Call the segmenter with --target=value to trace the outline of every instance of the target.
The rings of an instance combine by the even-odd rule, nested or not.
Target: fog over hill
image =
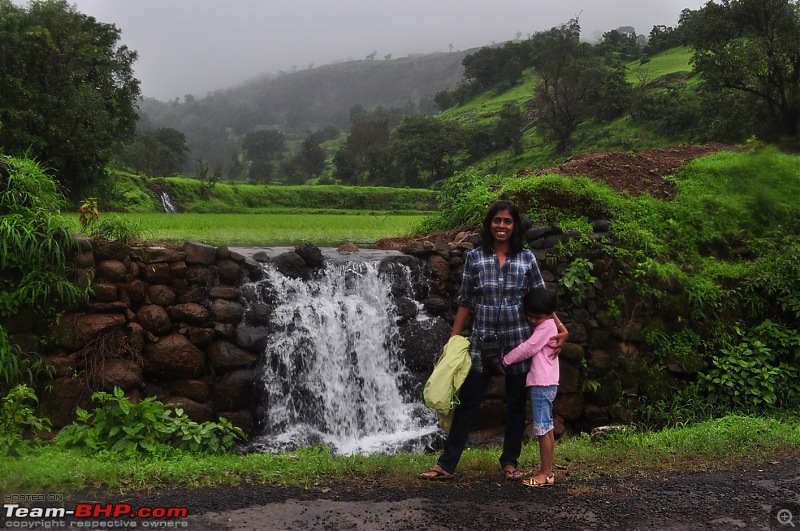
[[[189,94],[200,98],[211,92],[227,88],[259,75],[365,58],[372,53],[379,60],[390,54],[396,59],[416,54],[465,50],[528,36],[579,17],[584,39],[596,40],[607,30],[630,25],[646,36],[654,25],[676,26],[682,8],[697,9],[707,0],[561,0],[557,2],[538,0],[406,0],[399,2],[364,0],[297,0],[289,2],[254,0],[115,0],[71,0],[78,10],[106,23],[113,23],[122,31],[121,42],[140,54],[134,66],[136,77],[142,81],[142,95],[166,101]]]

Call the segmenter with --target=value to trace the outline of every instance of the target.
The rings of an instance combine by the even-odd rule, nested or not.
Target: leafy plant
[[[594,267],[591,261],[585,258],[575,258],[564,271],[559,281],[559,287],[564,294],[567,294],[576,305],[583,304],[586,299],[587,293],[597,279],[592,275],[593,267]]]
[[[734,409],[758,411],[758,408],[793,405],[800,397],[800,385],[796,363],[798,356],[798,335],[795,331],[793,340],[789,334],[785,338],[795,345],[792,363],[780,359],[776,352],[761,339],[760,334],[775,327],[762,325],[746,335],[740,330],[736,330],[741,338],[738,343],[721,349],[721,355],[711,357],[712,368],[706,373],[701,373],[699,383],[707,393],[709,401]]]
[[[221,178],[221,172],[219,169],[215,169],[213,173],[210,173],[208,163],[203,160],[199,159],[196,161],[195,174],[196,178],[200,181],[201,185],[200,190],[200,196],[205,199],[209,197],[209,195],[214,189]]]
[[[118,241],[131,244],[139,241],[142,233],[141,223],[112,213],[110,217],[100,219],[100,208],[95,198],[91,197],[84,200],[78,209],[81,231],[93,239],[103,241]]]
[[[112,394],[98,391],[92,395],[92,400],[99,402],[101,406],[91,412],[77,407],[77,421],[62,429],[56,438],[57,442],[66,447],[80,448],[91,452],[110,451],[114,452],[155,454],[167,452],[172,448],[201,453],[206,452],[215,453],[230,450],[244,435],[243,431],[222,417],[219,423],[210,422],[198,423],[188,418],[182,409],[164,404],[153,397],[148,397],[137,403],[131,403],[120,387],[115,387]]]
[[[38,402],[35,392],[28,385],[20,384],[12,388],[0,401],[0,455],[20,455],[24,453],[27,446],[23,437],[25,430],[30,429],[35,435],[42,431],[49,430],[51,426],[49,419],[37,417],[35,411],[29,402]]]

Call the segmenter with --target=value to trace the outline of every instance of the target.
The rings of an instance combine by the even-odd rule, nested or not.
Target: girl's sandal
[[[530,478],[522,481],[522,484],[528,487],[537,487],[552,486],[555,482],[554,475],[551,474],[550,476],[547,476],[544,482],[541,482],[536,479],[536,476]]]

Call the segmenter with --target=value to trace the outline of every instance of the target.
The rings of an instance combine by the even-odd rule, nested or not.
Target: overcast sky
[[[676,26],[682,8],[699,9],[707,0],[436,0],[242,0],[69,0],[81,12],[117,26],[122,32],[121,42],[139,53],[134,69],[144,95],[166,101],[189,94],[201,97],[212,91],[226,88],[261,74],[318,66],[344,60],[361,59],[375,51],[377,61],[389,54],[396,58],[413,54],[461,50],[513,40],[518,32],[524,37],[545,30],[579,16],[583,39],[595,39],[604,32],[622,26],[633,26],[638,33],[647,35],[654,25]]]

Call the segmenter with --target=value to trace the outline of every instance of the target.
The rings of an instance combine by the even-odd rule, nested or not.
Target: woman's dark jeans
[[[455,409],[450,431],[445,443],[443,452],[438,461],[439,467],[452,474],[456,469],[462,453],[466,446],[475,414],[486,393],[491,377],[475,371],[470,371],[459,392],[460,405]],[[506,421],[503,452],[500,458],[501,466],[510,465],[517,467],[521,449],[526,417],[527,397],[525,390],[526,373],[522,374],[509,374],[505,375],[506,389]]]

